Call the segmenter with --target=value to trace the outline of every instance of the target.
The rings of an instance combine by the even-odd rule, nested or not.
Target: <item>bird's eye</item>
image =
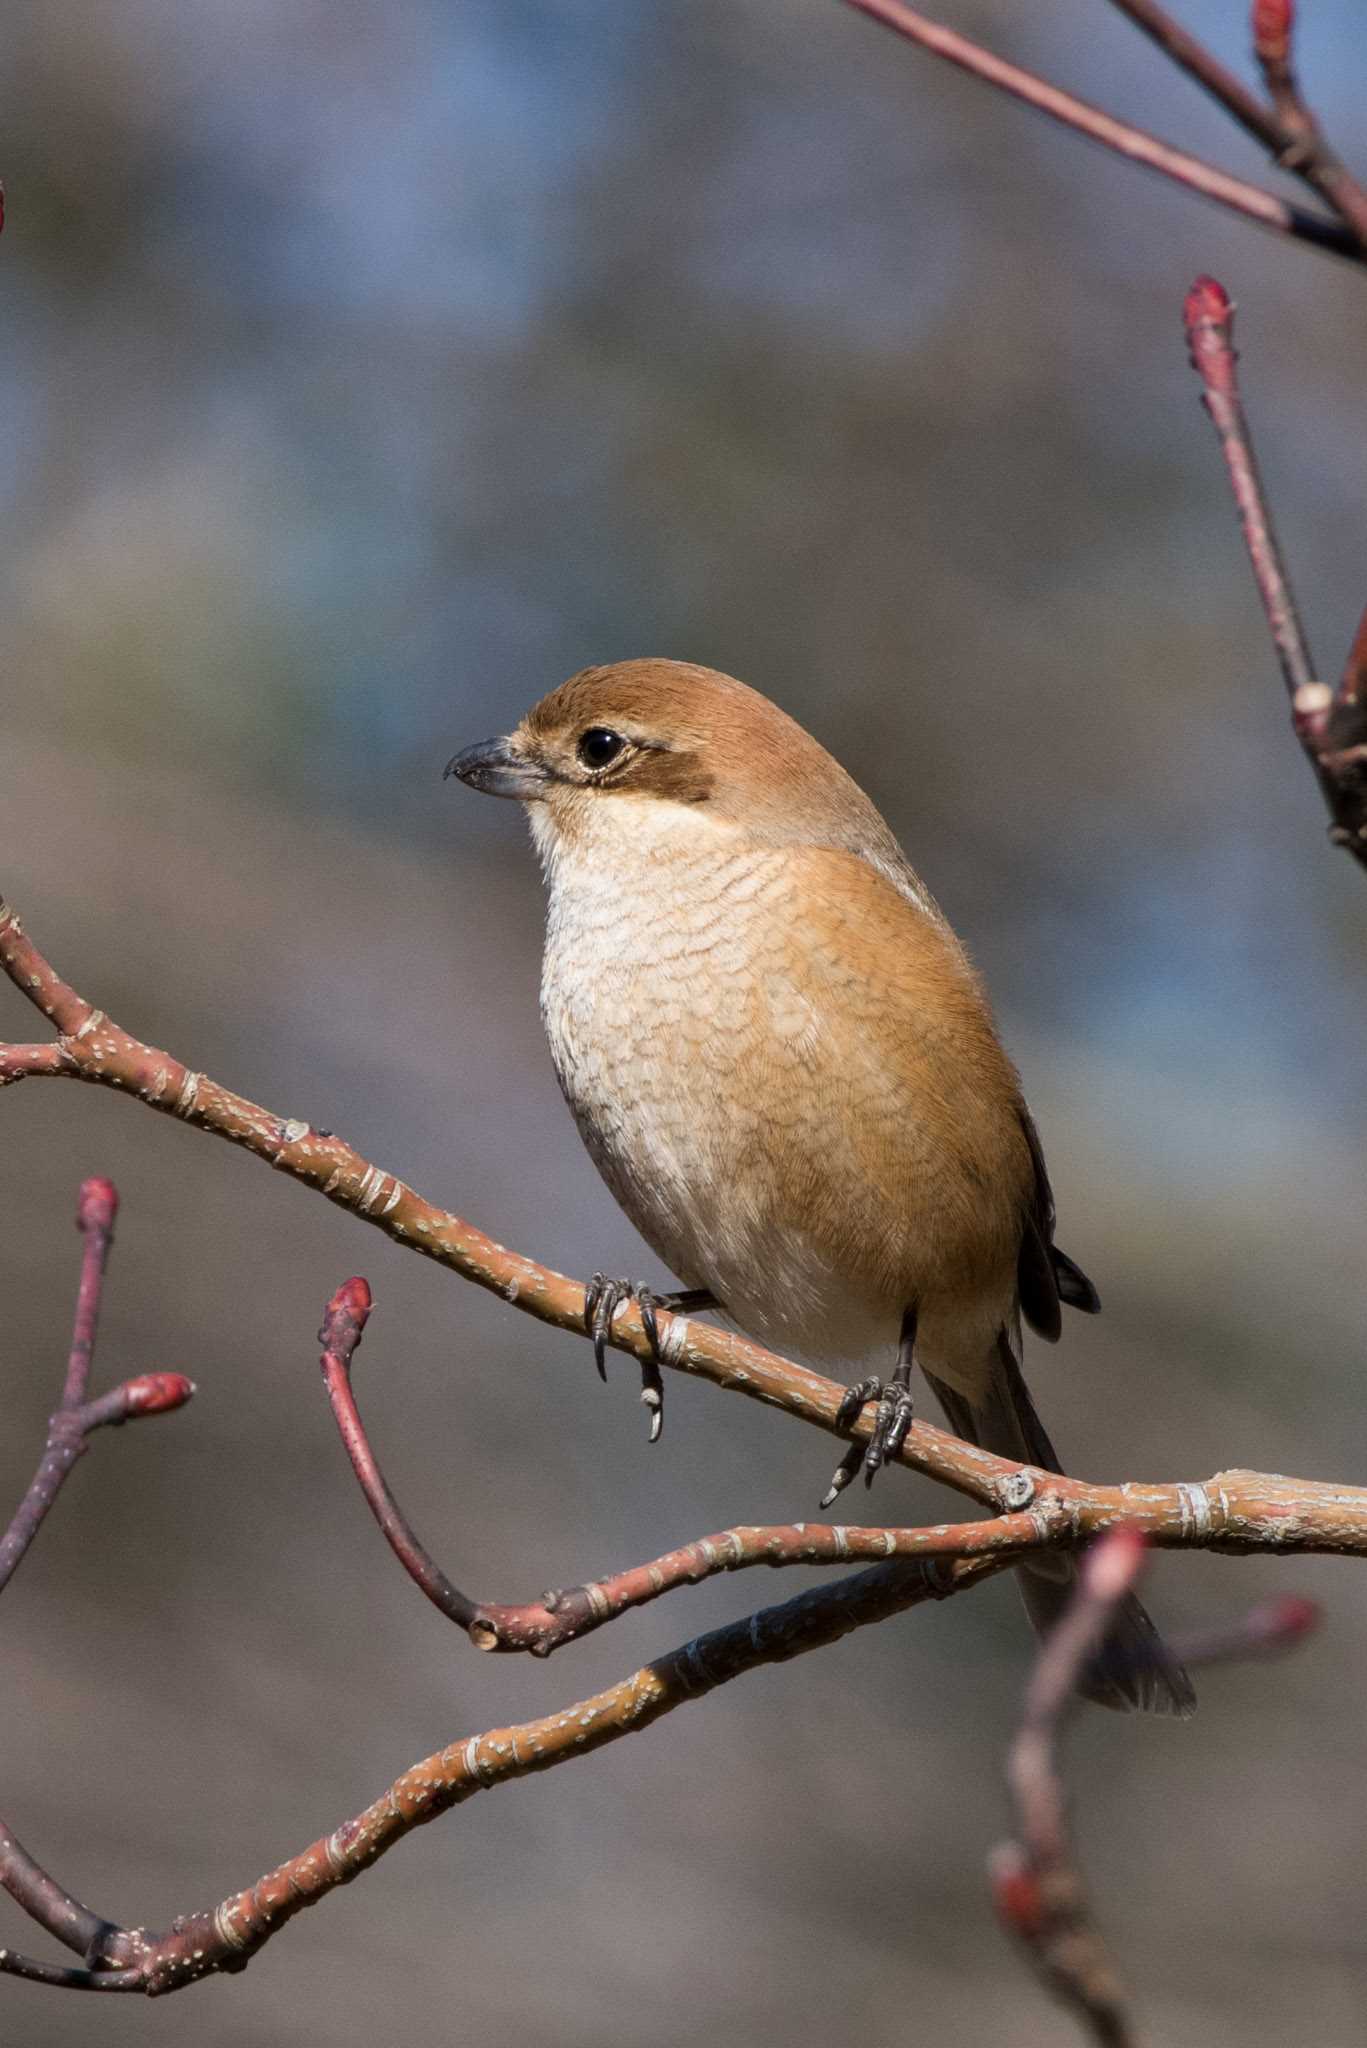
[[[627,743],[623,736],[614,730],[603,727],[590,727],[580,737],[577,748],[579,759],[588,769],[597,770],[607,767],[620,755]]]

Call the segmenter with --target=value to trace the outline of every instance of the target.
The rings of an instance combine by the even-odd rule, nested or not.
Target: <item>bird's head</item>
[[[739,831],[766,844],[823,843],[900,858],[891,834],[873,805],[829,753],[778,706],[730,676],[692,664],[661,659],[640,659],[582,671],[539,702],[510,735],[478,743],[454,757],[445,771],[479,790],[526,803],[541,850],[552,855],[614,826],[642,845],[657,826],[682,832]]]

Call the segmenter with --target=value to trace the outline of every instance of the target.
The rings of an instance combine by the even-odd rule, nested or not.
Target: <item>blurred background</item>
[[[13,0],[0,41],[3,617],[0,880],[60,969],[124,1024],[279,1111],[333,1127],[418,1188],[562,1270],[662,1277],[598,1184],[559,1099],[536,1021],[541,891],[519,814],[440,783],[441,764],[584,664],[655,652],[721,665],[774,695],[837,752],[885,810],[984,968],[1046,1140],[1068,1248],[1099,1281],[1108,1313],[1028,1360],[1041,1407],[1075,1468],[1090,1477],[1201,1477],[1230,1464],[1367,1480],[1363,1178],[1367,900],[1299,760],[1179,325],[1186,284],[1209,269],[1238,296],[1247,395],[1315,647],[1333,676],[1364,598],[1362,277],[1198,205],[952,74],[831,0],[230,0]],[[721,1618],[798,1589],[766,1574],[681,1595],[545,1663],[478,1657],[400,1576],[369,1519],[333,1433],[314,1364],[322,1303],[355,1270],[378,1296],[356,1379],[380,1455],[423,1536],[476,1595],[522,1599],[725,1526],[812,1513],[833,1461],[828,1441],[699,1384],[671,1381],[664,1441],[649,1452],[631,1370],[514,1314],[223,1146],[100,1091],[32,1084],[4,1097],[2,1497],[18,1498],[59,1387],[79,1248],[71,1222],[81,1176],[109,1173],[124,1196],[98,1376],[189,1369],[201,1391],[185,1414],[98,1441],[4,1602],[0,1810],[63,1883],[129,1924],[213,1903],[354,1812],[412,1760],[460,1735],[567,1703]],[[475,1800],[298,1922],[242,1975],[152,2006],[0,1983],[6,2030],[35,2048],[80,2042],[650,2044],[1072,2040],[992,1924],[982,1865],[1007,1820],[1000,1769],[1031,1649],[1005,1581],[745,1682],[572,1770]],[[1274,1588],[1323,1598],[1327,1627],[1294,1661],[1211,1673],[1189,1727],[1078,1717],[1069,1760],[1088,1872],[1154,2044],[1358,2043],[1367,2029],[1364,1786],[1367,1578],[1348,1562],[1161,1560],[1151,1598],[1170,1627],[1210,1624]],[[1002,50],[1254,176],[1255,151],[1100,0],[954,0],[952,19]],[[1351,148],[1367,83],[1367,41],[1354,0],[1306,6],[1301,64],[1317,108]],[[877,1519],[939,1517],[948,1497],[901,1474],[880,1483]],[[1184,18],[1242,63],[1244,6],[1184,0]],[[3,988],[0,1029],[31,1037],[34,1015]],[[0,1940],[47,1952],[6,1900]]]

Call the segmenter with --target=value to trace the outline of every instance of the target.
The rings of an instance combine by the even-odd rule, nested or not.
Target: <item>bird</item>
[[[611,1315],[630,1292],[657,1340],[656,1308],[715,1309],[755,1340],[820,1364],[879,1367],[850,1384],[839,1417],[847,1429],[868,1399],[876,1403],[872,1436],[842,1458],[823,1506],[863,1468],[866,1481],[898,1451],[912,1418],[912,1369],[919,1368],[956,1434],[1000,1456],[1061,1470],[1021,1373],[1021,1324],[1055,1341],[1064,1307],[1096,1313],[1094,1286],[1054,1242],[1055,1205],[1038,1136],[976,969],[876,806],[831,754],[775,702],[732,677],[689,662],[643,657],[582,670],[537,702],[512,733],[464,748],[446,766],[466,786],[523,804],[548,888],[540,1008],[557,1078],[589,1154],[626,1216],[684,1286],[673,1297],[596,1276],[585,1310],[600,1366]],[[1100,1705],[1187,1714],[1195,1702],[1189,1678],[1131,1594],[1078,1686]],[[1018,1574],[1031,1621],[1045,1634],[1066,1607],[1079,1569],[1071,1554],[1034,1556]],[[659,1433],[659,1362],[643,1372]]]

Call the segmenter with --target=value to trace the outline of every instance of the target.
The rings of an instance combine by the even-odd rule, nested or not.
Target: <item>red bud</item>
[[[1202,275],[1195,280],[1185,297],[1183,310],[1185,324],[1189,332],[1196,324],[1210,322],[1222,324],[1233,317],[1233,302],[1224,287],[1212,277]]]
[[[183,1407],[196,1392],[195,1383],[185,1375],[177,1373],[149,1373],[134,1378],[124,1383],[122,1391],[127,1401],[129,1417],[166,1412]]]
[[[85,1180],[81,1185],[78,1197],[77,1226],[82,1232],[97,1230],[112,1231],[119,1205],[118,1193],[111,1180],[101,1177],[93,1177]],[[3,218],[2,202],[0,204],[0,225]]]
[[[1319,1603],[1305,1596],[1286,1595],[1274,1598],[1254,1608],[1245,1621],[1250,1641],[1267,1648],[1292,1647],[1320,1626],[1324,1614]]]
[[[1043,1900],[1037,1878],[1024,1853],[1015,1842],[998,1845],[989,1859],[989,1878],[993,1899],[999,1918],[1011,1933],[1026,1941],[1037,1939],[1044,1920]]]
[[[1108,1530],[1088,1552],[1083,1565],[1083,1582],[1088,1595],[1108,1601],[1118,1600],[1132,1583],[1140,1568],[1147,1548],[1147,1541],[1142,1531],[1133,1523],[1121,1523]]]
[[[1294,0],[1252,0],[1252,31],[1255,54],[1261,64],[1282,67],[1288,66],[1295,18]]]
[[[342,1283],[329,1300],[318,1337],[325,1352],[342,1351],[349,1357],[359,1342],[373,1305],[373,1298],[367,1281],[358,1275]]]

